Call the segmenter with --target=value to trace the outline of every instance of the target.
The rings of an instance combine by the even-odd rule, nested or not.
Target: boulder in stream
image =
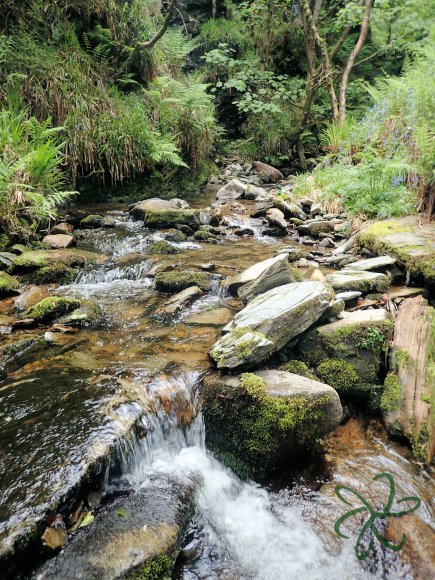
[[[197,223],[197,211],[192,209],[152,209],[145,212],[144,221],[145,226],[152,228],[174,228],[183,225],[183,226],[196,227]]]
[[[225,376],[221,377],[211,376],[205,378],[201,389],[207,444],[218,456],[241,476],[259,476],[278,467],[288,466],[293,457],[314,447],[316,441],[340,424],[342,417],[342,409],[338,393],[330,386],[301,376],[283,371],[271,370],[252,373],[244,373],[237,377]]]
[[[173,296],[161,307],[156,311],[156,314],[161,315],[171,315],[175,314],[179,312],[188,306],[203,294],[202,290],[197,286],[191,286],[178,293]]]
[[[384,361],[392,334],[393,324],[389,314],[384,308],[375,310],[361,310],[353,312],[343,312],[340,320],[312,329],[301,338],[298,345],[301,358],[316,369],[316,374],[325,382],[337,389],[340,393],[353,395],[358,394],[369,394],[371,387],[379,382],[379,372]]]
[[[111,228],[115,226],[115,221],[108,217],[97,214],[92,214],[87,216],[80,221],[80,227],[86,229],[107,228]]]
[[[36,323],[46,323],[60,317],[77,309],[81,306],[81,301],[77,299],[60,296],[51,296],[46,298],[45,298],[24,312],[23,318],[34,319]]]
[[[216,198],[218,201],[235,200],[239,199],[244,196],[246,190],[248,185],[240,180],[235,178],[221,188],[219,190],[216,195]]]
[[[272,166],[262,162],[258,161],[254,161],[254,166],[257,172],[264,176],[267,180],[274,183],[283,179],[283,174],[279,170]]]
[[[155,284],[156,290],[163,292],[174,293],[179,292],[191,286],[196,286],[203,290],[207,290],[210,288],[213,278],[213,274],[207,272],[191,271],[186,270],[184,271],[176,271],[158,272],[155,276]]]
[[[102,508],[91,524],[79,532],[60,554],[47,562],[32,576],[33,580],[71,580],[78,579],[113,580],[126,577],[133,578],[165,578],[170,577],[187,525],[192,514],[195,492],[198,484],[194,477],[182,476],[162,472],[150,476],[143,487],[125,497],[119,498],[107,507]]]
[[[414,454],[422,463],[430,463],[435,453],[435,432],[432,418],[435,399],[435,309],[430,307],[422,296],[402,300],[394,324],[394,332],[391,355],[390,373],[386,377],[380,406],[387,429],[393,434],[407,437],[411,443]]]
[[[129,207],[129,212],[133,219],[138,220],[144,219],[146,213],[150,210],[179,209],[189,209],[189,204],[183,200],[176,198],[169,200],[158,198],[150,198],[139,202]]]
[[[43,238],[42,242],[47,245],[53,249],[59,249],[72,247],[76,244],[75,240],[72,235],[66,234],[50,234]]]
[[[279,228],[283,230],[287,230],[287,223],[284,217],[283,212],[276,208],[273,208],[266,211],[266,218],[270,226]]]
[[[286,254],[271,258],[271,264],[254,280],[241,286],[237,292],[239,297],[245,304],[257,296],[273,288],[292,283],[302,281],[302,276],[295,268],[291,267]]]
[[[238,313],[230,324],[225,327],[227,334],[213,345],[210,355],[216,363],[218,368],[247,368],[259,363],[273,353],[278,351],[292,339],[300,334],[320,318],[330,305],[334,297],[334,292],[330,287],[320,282],[306,281],[284,285],[274,288],[256,297],[242,310]]]
[[[347,264],[347,268],[351,270],[364,271],[380,271],[382,272],[393,265],[397,262],[396,258],[389,256],[380,256],[378,257],[365,259],[363,260],[358,260]]]

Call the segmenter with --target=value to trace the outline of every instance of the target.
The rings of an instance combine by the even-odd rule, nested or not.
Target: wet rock
[[[27,290],[22,293],[18,297],[14,299],[14,305],[16,310],[21,311],[25,310],[36,304],[38,302],[49,295],[50,291],[45,287],[41,287],[33,286]]]
[[[10,275],[5,272],[0,271],[0,298],[11,295],[12,294],[16,294],[20,285],[18,280],[14,277]]]
[[[378,292],[383,292],[387,290],[390,284],[390,278],[384,274],[371,272],[361,271],[344,270],[339,273],[333,273],[326,276],[327,281],[336,291],[359,291],[363,293]]]
[[[240,237],[247,236],[254,236],[255,234],[254,230],[253,230],[249,228],[242,228],[234,230],[233,234]]]
[[[222,286],[226,288],[231,294],[236,295],[239,288],[245,284],[255,281],[266,270],[277,261],[277,256],[257,263],[251,266],[240,273],[225,279],[222,283]]]
[[[55,234],[51,235],[48,235],[43,238],[43,243],[49,246],[54,249],[58,249],[67,248],[74,246],[76,242],[72,236],[67,234]]]
[[[61,318],[60,317],[59,324],[64,326],[83,327],[94,327],[100,324],[103,318],[103,313],[98,303],[90,300],[81,300],[79,307]]]
[[[266,199],[268,198],[268,194],[266,189],[250,184],[248,184],[245,191],[244,196],[246,199],[251,200],[261,200]]]
[[[421,225],[419,215],[381,221],[370,224],[362,231],[357,236],[358,243],[365,248],[377,254],[387,254],[397,258],[399,264],[404,266],[413,279],[422,280],[429,289],[435,289],[435,222],[429,222]]]
[[[319,247],[335,247],[335,245],[332,239],[330,238],[323,238],[319,243]]]
[[[49,232],[52,235],[61,234],[68,235],[72,235],[74,230],[73,226],[65,222],[60,222],[51,228]]]
[[[146,200],[140,201],[133,205],[129,207],[129,212],[133,219],[138,220],[144,219],[146,213],[150,210],[181,209],[189,209],[189,204],[183,200],[175,198],[170,200],[166,200],[158,198],[151,198]]]
[[[270,227],[263,230],[262,233],[263,236],[278,237],[283,237],[287,236],[287,230],[280,227]]]
[[[194,235],[195,240],[206,243],[216,244],[218,241],[218,237],[214,234],[210,232],[203,230],[198,230]]]
[[[396,263],[397,259],[389,256],[382,256],[378,257],[355,261],[347,267],[352,270],[363,271],[383,271],[390,266],[394,265]]]
[[[316,372],[322,380],[337,389],[340,393],[349,394],[368,394],[372,385],[379,384],[379,374],[392,334],[392,321],[388,312],[384,309],[350,312],[343,312],[340,320],[315,328],[304,335],[298,343],[298,348],[302,358],[311,366],[316,368]]]
[[[110,228],[115,226],[115,222],[113,219],[96,214],[92,214],[87,216],[80,221],[80,227],[86,229],[106,228]]]
[[[176,294],[167,301],[164,306],[160,307],[156,312],[156,314],[161,315],[172,315],[178,313],[184,309],[203,294],[202,290],[197,286],[191,286],[187,288]]]
[[[191,286],[197,286],[202,290],[207,290],[210,288],[213,277],[213,275],[207,272],[191,271],[172,271],[168,272],[158,272],[155,276],[155,282],[156,290],[170,293],[179,292]]]
[[[279,209],[273,208],[266,211],[266,218],[269,223],[272,227],[276,227],[285,230],[287,229],[287,223],[282,212]]]
[[[361,297],[362,293],[358,291],[347,291],[345,292],[341,292],[336,294],[336,299],[341,299],[345,302],[351,302],[356,301]]]
[[[232,318],[232,313],[229,309],[225,308],[217,308],[201,312],[195,313],[185,318],[184,319],[184,323],[188,324],[200,326],[214,326],[221,327],[227,324]]]
[[[217,192],[216,197],[217,201],[234,200],[239,199],[243,197],[247,188],[247,184],[243,182],[238,179],[233,179],[224,186]]]
[[[152,228],[173,228],[181,225],[191,227],[196,229],[198,212],[196,210],[188,209],[152,209],[145,212],[144,221],[145,226]]]
[[[226,368],[249,367],[262,361],[269,355],[279,350],[293,338],[299,335],[318,319],[329,306],[334,294],[331,288],[319,282],[305,281],[278,287],[256,297],[241,311],[237,313],[234,319],[225,329],[229,333],[214,344],[211,350],[210,355],[219,368]]]
[[[314,237],[318,237],[322,233],[328,233],[333,232],[334,228],[334,224],[329,221],[317,220],[319,221],[313,221],[309,223],[298,226],[298,232],[302,235],[308,235]]]
[[[147,248],[147,254],[177,254],[181,251],[177,247],[165,240],[161,240],[150,244]]]
[[[12,264],[13,272],[20,274],[37,270],[44,268],[54,268],[58,266],[70,267],[84,267],[98,262],[102,262],[104,258],[95,253],[77,249],[61,249],[57,250],[39,250],[29,251],[15,257]]]
[[[292,218],[297,218],[303,222],[309,218],[302,209],[296,204],[285,200],[279,197],[274,197],[274,201],[275,207],[281,211],[287,219]]]
[[[261,476],[279,466],[288,465],[293,457],[312,448],[315,442],[339,424],[342,417],[341,401],[334,389],[327,385],[306,378],[296,374],[275,370],[246,373],[239,376],[207,377],[203,382],[201,390],[206,431],[206,442],[211,449],[242,476]]]
[[[36,323],[42,323],[50,321],[60,317],[74,310],[79,308],[81,304],[80,300],[64,297],[56,296],[52,296],[43,299],[39,302],[24,312],[23,317],[24,318],[34,319]]]
[[[262,175],[269,181],[273,183],[283,179],[283,174],[277,169],[269,165],[259,161],[254,161],[254,166],[256,171]]]
[[[250,282],[241,286],[237,292],[239,297],[245,304],[257,296],[273,288],[296,282],[302,281],[302,277],[297,270],[291,267],[288,262],[287,255],[282,255],[273,258],[271,264],[266,268],[262,272],[257,278]]]
[[[162,473],[150,476],[145,486],[125,498],[120,498],[108,507],[100,511],[93,522],[72,540],[60,554],[43,565],[33,576],[33,580],[68,580],[90,578],[97,580],[113,580],[123,577],[130,573],[142,578],[162,578],[171,576],[173,566],[179,550],[183,535],[193,509],[193,502],[197,484],[193,478]]]
[[[185,241],[186,241],[187,237],[182,231],[176,229],[172,229],[162,234],[165,240],[169,242],[173,242],[178,243]]]
[[[5,270],[12,266],[12,261],[16,255],[9,252],[0,252],[0,270]]]
[[[386,378],[380,406],[387,429],[393,434],[407,437],[411,443],[414,454],[422,463],[430,463],[435,453],[435,432],[431,415],[432,407],[435,403],[433,389],[435,382],[435,309],[430,307],[424,297],[418,296],[403,300],[396,315],[391,355],[390,373]]]
[[[87,501],[90,508],[93,509],[98,508],[101,503],[103,497],[103,493],[98,491],[92,491],[88,494],[87,499]]]
[[[259,218],[265,216],[267,210],[272,209],[274,206],[274,202],[268,202],[260,206],[253,212],[250,215],[251,218]]]
[[[54,520],[49,527],[47,527],[41,537],[42,546],[46,550],[54,551],[59,549],[63,547],[67,541],[68,537],[66,528],[62,518],[59,514]]]

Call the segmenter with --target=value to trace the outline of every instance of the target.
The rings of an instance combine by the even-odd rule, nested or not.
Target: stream
[[[67,485],[71,490],[82,484],[89,466],[99,464],[101,488],[108,496],[127,485],[137,489],[146,486],[150,475],[173,473],[198,478],[201,483],[196,508],[172,577],[182,580],[211,579],[287,580],[298,576],[304,579],[417,578],[412,560],[378,546],[372,557],[360,563],[355,557],[353,539],[340,539],[333,530],[334,522],[345,510],[333,492],[335,484],[350,485],[362,489],[373,487],[373,476],[387,470],[396,480],[396,496],[415,495],[422,499],[416,525],[434,525],[434,486],[429,469],[421,469],[412,459],[408,448],[390,440],[379,421],[355,417],[328,437],[325,462],[303,465],[299,471],[279,474],[262,484],[243,482],[206,451],[204,426],[198,399],[198,388],[202,374],[210,368],[208,352],[223,327],[240,308],[240,302],[220,292],[219,277],[234,274],[261,260],[274,256],[279,249],[289,245],[289,240],[261,236],[261,221],[248,217],[253,204],[248,201],[229,217],[239,226],[254,229],[254,237],[226,236],[217,245],[189,242],[174,243],[181,252],[174,255],[152,256],[146,253],[149,244],[162,238],[160,231],[145,230],[141,222],[131,220],[124,207],[104,206],[104,212],[117,221],[114,229],[83,230],[78,247],[108,255],[106,263],[82,270],[72,284],[55,289],[56,294],[95,299],[104,311],[104,325],[95,329],[81,329],[74,333],[56,334],[41,342],[45,330],[22,330],[18,338],[28,342],[23,355],[0,384],[1,409],[6,423],[0,434],[3,496],[0,508],[0,538],[4,539],[36,521]],[[213,288],[180,314],[168,318],[156,316],[155,311],[168,297],[156,292],[149,272],[156,263],[193,269],[209,263],[215,264]],[[192,207],[204,207],[212,200],[202,197],[191,202]],[[1,312],[7,329],[8,305]],[[101,208],[86,208],[86,213],[101,213]]]

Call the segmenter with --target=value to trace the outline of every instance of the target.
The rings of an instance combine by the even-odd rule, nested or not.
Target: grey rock
[[[388,267],[393,265],[397,262],[396,258],[388,256],[381,256],[377,257],[361,260],[357,261],[349,265],[349,269],[360,271],[373,271],[384,270]]]
[[[67,248],[74,246],[76,242],[72,236],[68,234],[50,234],[43,238],[42,242],[47,245],[54,249],[58,249]]]
[[[335,290],[342,291],[359,291],[363,293],[376,292],[383,292],[387,290],[390,284],[390,278],[384,274],[371,272],[361,271],[344,270],[338,273],[333,273],[326,276],[327,281]]]
[[[283,179],[283,174],[277,169],[267,164],[258,161],[254,161],[254,166],[257,172],[267,178],[270,182],[274,183],[282,179]]]
[[[147,211],[157,209],[185,209],[189,208],[189,204],[183,200],[176,198],[170,200],[166,200],[158,198],[152,198],[138,202],[130,207],[129,212],[134,220],[141,220],[144,218]]]
[[[247,184],[243,182],[238,179],[233,179],[219,190],[216,195],[216,199],[220,201],[227,200],[234,200],[239,199],[243,197],[247,187]]]
[[[344,291],[346,292],[341,292],[336,294],[336,299],[341,299],[345,301],[343,302],[349,302],[358,299],[362,294],[361,292],[357,291]]]
[[[274,203],[276,208],[283,212],[284,216],[288,219],[291,218],[296,218],[302,221],[307,221],[308,217],[302,209],[296,204],[282,199],[278,197],[274,197]]]
[[[266,211],[266,218],[270,225],[270,226],[279,228],[283,230],[287,230],[287,223],[284,217],[283,211],[282,213],[278,208],[273,208]]]
[[[331,221],[317,220],[298,226],[298,232],[302,235],[307,235],[317,237],[322,233],[329,233],[334,231],[334,225]]]

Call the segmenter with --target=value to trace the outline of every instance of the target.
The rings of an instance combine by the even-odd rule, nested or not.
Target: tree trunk
[[[346,115],[346,94],[349,82],[349,78],[357,57],[361,51],[366,39],[369,27],[372,7],[373,5],[373,0],[366,0],[366,6],[359,37],[349,57],[342,77],[339,94],[339,112],[338,119],[340,123],[344,122]]]
[[[136,46],[136,50],[152,48],[156,43],[164,34],[169,26],[170,19],[171,19],[174,11],[177,5],[177,0],[170,0],[165,20],[161,28],[150,40],[143,42],[139,42]]]
[[[317,28],[316,23],[309,5],[309,0],[300,0],[302,10],[307,23],[307,26],[313,36],[315,42],[319,48],[324,72],[326,85],[331,106],[332,120],[337,122],[339,115],[338,103],[333,80],[332,68],[329,55],[325,40],[320,35]]]

